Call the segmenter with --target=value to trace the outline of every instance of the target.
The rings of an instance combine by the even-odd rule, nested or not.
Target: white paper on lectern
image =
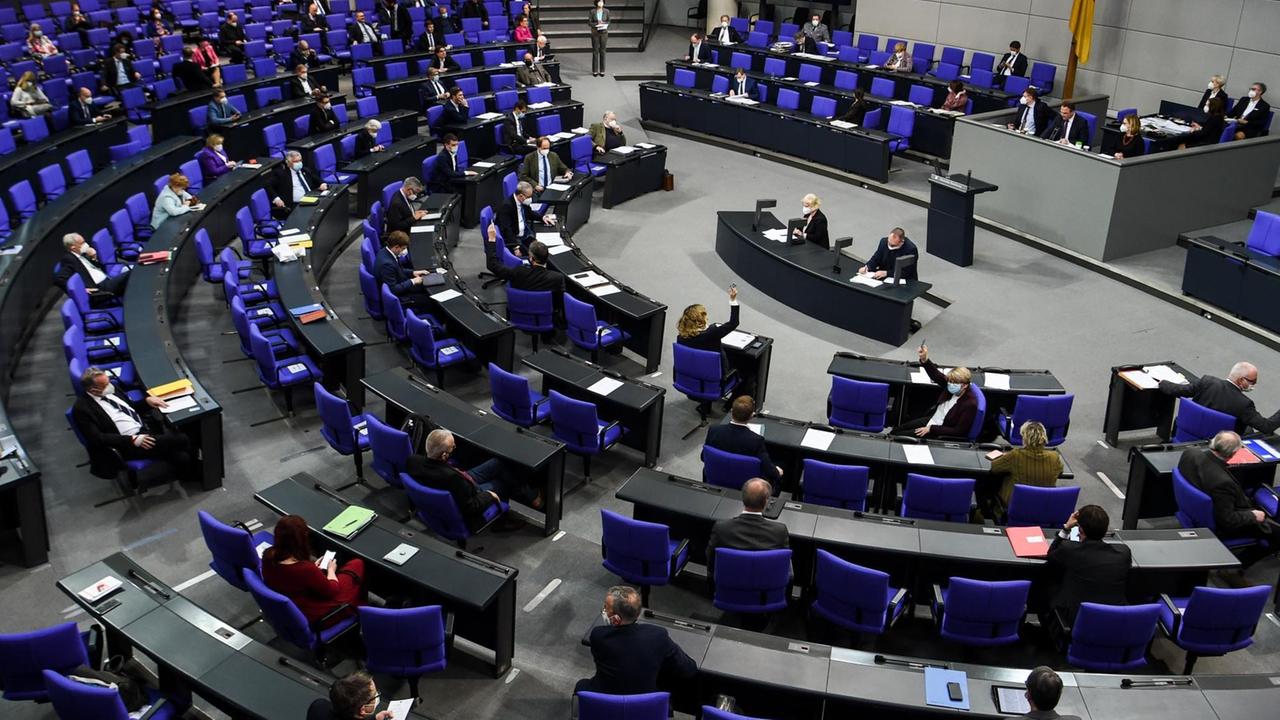
[[[608,395],[623,385],[621,381],[608,377],[604,377],[599,380],[588,387],[588,391],[604,396]]]
[[[803,447],[824,451],[828,449],[836,436],[833,432],[819,430],[812,428],[807,429],[800,445]]]
[[[926,445],[904,445],[903,449],[908,463],[918,465],[934,465],[934,460],[932,456],[930,447]]]
[[[1010,390],[1010,375],[1002,373],[985,372],[983,386],[988,389],[1003,390]]]

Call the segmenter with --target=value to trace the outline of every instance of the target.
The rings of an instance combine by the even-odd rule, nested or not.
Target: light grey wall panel
[[[949,45],[1002,53],[1011,40],[1025,38],[1029,15],[970,7],[942,2],[938,28],[938,42]]]
[[[931,42],[936,39],[940,5],[930,0],[862,0],[858,5],[856,25],[860,31],[881,35],[904,33],[913,40]]]
[[[1028,14],[1031,10],[1031,0],[950,0],[954,4],[989,9]]]
[[[1125,76],[1178,87],[1187,81],[1191,83],[1188,87],[1202,87],[1208,75],[1218,71],[1213,68],[1228,68],[1231,60],[1232,47],[1139,32],[1129,31],[1126,38],[1120,73]]]
[[[1268,86],[1267,99],[1273,107],[1280,103],[1280,65],[1280,56],[1243,49],[1236,49],[1233,54],[1227,75],[1229,94],[1233,99],[1245,94],[1253,82],[1263,82]],[[1274,127],[1280,128],[1280,124]]]
[[[1280,0],[1246,0],[1235,47],[1280,54]]]
[[[1127,25],[1128,29],[1174,37],[1199,40],[1221,44],[1233,44],[1239,24],[1243,0],[1213,0],[1209,3],[1202,0],[1133,0]]]

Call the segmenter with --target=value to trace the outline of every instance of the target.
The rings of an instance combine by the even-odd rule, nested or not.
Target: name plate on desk
[[[963,192],[967,192],[970,188],[968,184],[955,181],[948,177],[936,174],[931,174],[929,178],[930,182]]]

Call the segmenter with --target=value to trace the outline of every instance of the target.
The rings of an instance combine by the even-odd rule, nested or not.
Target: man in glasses
[[[370,675],[362,671],[358,671],[339,679],[331,686],[328,699],[319,699],[313,702],[308,709],[306,720],[393,720],[394,716],[390,710],[377,711],[380,695]]]
[[[1192,399],[1195,403],[1210,409],[1236,417],[1236,431],[1245,432],[1249,426],[1259,432],[1272,433],[1280,426],[1280,411],[1268,418],[1261,415],[1246,394],[1252,391],[1258,382],[1258,370],[1252,363],[1238,361],[1231,369],[1226,379],[1205,375],[1190,383],[1176,383],[1166,380],[1160,382],[1159,389],[1164,393]]]

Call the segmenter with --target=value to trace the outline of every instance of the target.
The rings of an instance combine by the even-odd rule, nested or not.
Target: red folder
[[[1247,448],[1242,446],[1236,452],[1232,457],[1228,459],[1227,464],[1231,465],[1256,464],[1262,461]]]
[[[170,251],[154,251],[140,254],[137,259],[138,264],[146,265],[161,262],[167,262],[170,257]]]
[[[300,323],[305,324],[325,319],[327,316],[327,311],[323,309],[318,309],[299,316]]]
[[[1044,535],[1042,528],[1036,527],[1007,527],[1006,532],[1015,555],[1019,557],[1043,557],[1047,555],[1050,542]]]

